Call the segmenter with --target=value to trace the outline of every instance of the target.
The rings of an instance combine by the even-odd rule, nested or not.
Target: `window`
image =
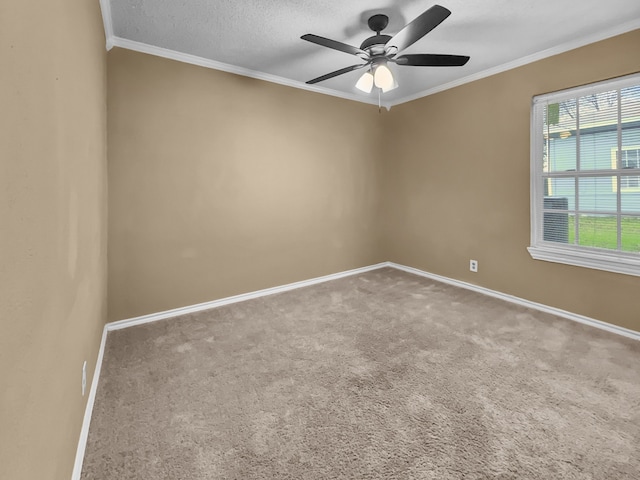
[[[640,73],[595,84],[538,96],[533,98],[531,134],[531,245],[528,250],[534,259],[568,264],[640,276]]]

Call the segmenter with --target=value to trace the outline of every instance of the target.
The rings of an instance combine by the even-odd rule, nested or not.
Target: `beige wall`
[[[395,139],[386,152],[384,195],[385,214],[384,245],[387,259],[438,274],[476,284],[636,330],[640,330],[639,302],[640,278],[534,260],[527,253],[530,232],[529,213],[529,150],[530,104],[534,95],[640,71],[640,29],[633,32],[537,62],[393,108],[385,120],[391,137]],[[479,260],[479,274],[469,272],[469,262],[471,258]]]
[[[103,29],[97,1],[76,0],[30,1],[3,1],[0,12],[0,478],[9,480],[70,479],[86,400],[81,394],[81,367],[86,358],[90,383],[106,312],[106,64]]]
[[[529,124],[531,99],[534,95],[638,71],[640,67],[636,50],[640,34],[636,31],[393,108],[381,115],[372,107],[118,49],[109,53],[109,162],[110,206],[109,241],[109,318],[115,320],[174,308],[378,262],[391,260],[630,328],[640,330],[640,320],[632,311],[638,278],[533,260],[525,249],[529,243]],[[480,272],[472,275],[467,269],[470,257],[480,261]]]
[[[380,115],[375,107],[115,48],[108,54],[109,203],[109,318],[115,320],[156,312],[359,267],[383,261],[378,248],[378,146]]]

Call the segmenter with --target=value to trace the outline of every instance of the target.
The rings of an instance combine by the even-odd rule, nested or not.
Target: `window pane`
[[[622,248],[624,251],[640,253],[640,216],[623,216],[621,220],[621,226]]]
[[[628,150],[640,151],[640,85],[621,89],[620,93],[621,97],[622,145],[623,151]]]
[[[640,213],[640,176],[621,176],[620,182],[621,184],[621,210],[625,213]]]
[[[640,148],[640,122],[637,122],[629,124],[624,124],[621,126],[622,130],[621,136],[622,142],[622,147],[623,151],[634,150],[637,152]],[[634,152],[629,152],[625,154],[623,152],[623,158],[626,156],[634,156]]]
[[[544,209],[543,218],[543,240],[564,243],[568,243],[568,200],[566,197],[554,196],[545,196],[543,205]]]
[[[567,208],[571,210],[575,208],[575,178],[548,178],[543,180],[544,196],[543,194],[544,208],[557,208],[557,206],[547,206],[547,197],[558,198],[565,198],[567,203]]]
[[[579,97],[580,158],[580,170],[612,169],[612,151],[616,151],[618,147],[617,125],[618,121],[618,94],[616,90]],[[613,160],[615,164],[615,154]]]
[[[578,219],[579,223],[579,235],[578,244],[582,246],[603,248],[617,250],[617,216],[593,215],[579,215]]]
[[[579,178],[579,211],[585,211],[608,212],[617,213],[617,206],[616,177],[610,176],[604,176],[600,177]]]
[[[544,116],[545,148],[545,158],[543,159],[544,171],[567,171],[576,169],[576,139],[575,135],[576,127],[576,100],[572,99],[564,102],[547,105]]]

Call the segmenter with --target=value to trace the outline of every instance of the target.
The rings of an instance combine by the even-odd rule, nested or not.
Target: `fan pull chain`
[[[381,89],[378,88],[378,98],[379,114],[381,114]]]

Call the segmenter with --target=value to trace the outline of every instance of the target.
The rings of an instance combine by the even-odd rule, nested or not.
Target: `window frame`
[[[640,255],[634,252],[627,252],[547,241],[543,239],[543,207],[544,190],[543,186],[544,176],[543,166],[544,136],[543,116],[546,105],[614,89],[620,89],[640,84],[640,72],[621,77],[535,96],[532,100],[530,126],[530,212],[531,236],[528,251],[534,259],[583,267],[636,276],[640,276]],[[620,173],[620,169],[611,169],[613,175]],[[621,214],[618,206],[617,215]]]

